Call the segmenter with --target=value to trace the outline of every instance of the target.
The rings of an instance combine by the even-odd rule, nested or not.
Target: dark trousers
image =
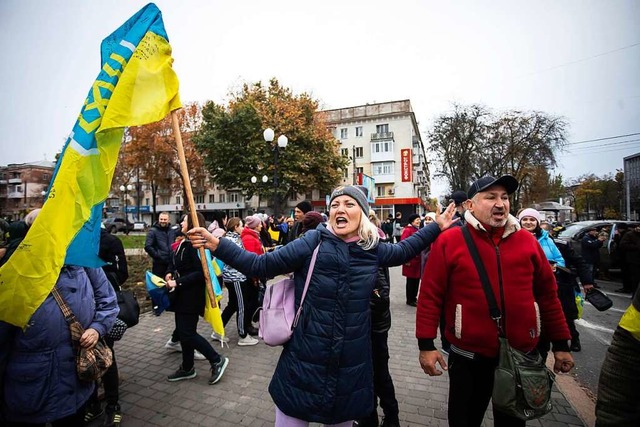
[[[412,278],[406,277],[406,304],[416,304],[417,298],[419,288],[420,278]]]
[[[629,284],[632,295],[637,291],[640,281],[640,264],[634,263],[629,263],[627,268],[629,272]]]
[[[82,427],[85,425],[84,420],[86,403],[78,409],[76,413],[61,419],[50,422],[52,427]],[[45,427],[48,423],[27,423],[13,422],[9,422],[3,425],[7,427]]]
[[[164,262],[153,260],[152,265],[152,274],[153,274],[164,279],[168,269],[168,264]]]
[[[470,359],[451,351],[448,360],[448,370],[450,381],[450,386],[448,404],[448,418],[450,427],[472,427],[481,425],[493,391],[494,373],[499,358],[487,358],[476,355],[476,359]],[[524,427],[526,422],[499,412],[494,408],[494,427]]]
[[[246,337],[248,328],[252,325],[251,320],[257,306],[257,298],[258,288],[254,286],[248,279],[243,282],[224,282],[229,292],[228,304],[224,309],[221,316],[225,326],[235,312],[238,333],[241,338]]]
[[[377,399],[379,399],[385,418],[392,420],[398,420],[399,409],[395,394],[395,390],[388,363],[389,359],[388,332],[376,333],[371,333],[372,345],[373,377],[374,377],[374,411],[377,419]]]
[[[114,406],[118,405],[119,397],[119,376],[114,347],[114,340],[105,337],[105,342],[112,351],[113,357],[113,363],[105,373],[102,378],[103,385],[105,394],[103,395],[108,406]],[[96,382],[96,386],[89,400],[89,404],[99,404],[98,395],[98,387]]]
[[[194,349],[196,349],[205,356],[210,363],[212,365],[220,361],[220,356],[213,348],[206,339],[197,333],[197,326],[199,318],[199,314],[185,313],[175,313],[175,322],[182,348],[182,368],[187,371],[193,368],[194,364]]]

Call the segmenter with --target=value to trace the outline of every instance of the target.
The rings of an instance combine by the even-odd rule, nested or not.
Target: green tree
[[[122,184],[131,184],[135,186],[137,176],[150,188],[151,192],[152,213],[155,221],[156,211],[156,202],[158,194],[169,195],[178,191],[183,191],[184,186],[181,175],[176,143],[172,127],[171,114],[161,121],[138,127],[132,127],[127,129],[124,142],[114,176],[112,187],[112,192],[119,192],[118,187]],[[203,193],[206,189],[204,184],[206,177],[203,161],[193,145],[192,138],[193,133],[201,121],[200,108],[197,103],[187,103],[178,113],[181,134],[191,182],[194,194]]]
[[[241,90],[233,94],[228,106],[207,102],[202,111],[203,123],[194,136],[195,145],[202,155],[209,174],[216,183],[226,189],[239,189],[249,197],[258,191],[267,198],[273,199],[273,182],[251,184],[251,176],[274,175],[274,149],[278,135],[285,134],[289,142],[286,149],[279,151],[278,175],[279,181],[277,198],[281,201],[290,193],[307,193],[315,189],[323,193],[329,192],[340,182],[342,170],[348,163],[338,152],[339,144],[328,129],[322,115],[318,111],[318,102],[305,93],[297,95],[281,85],[276,79],[272,79],[266,88],[261,83],[245,84]],[[267,128],[273,128],[276,136],[271,146],[265,144],[262,131]]]

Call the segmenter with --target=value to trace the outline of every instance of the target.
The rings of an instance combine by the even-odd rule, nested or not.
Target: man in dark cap
[[[464,225],[464,215],[466,203],[468,199],[466,191],[461,190],[457,190],[452,193],[450,198],[453,203],[454,201],[456,208],[456,213],[454,217],[460,220],[456,223],[459,225]]]
[[[305,214],[313,210],[312,204],[309,201],[305,200],[300,202],[295,206],[294,211],[294,218],[296,222],[294,229],[294,238],[298,237],[302,234],[302,230],[303,226],[302,221]]]
[[[541,329],[552,343],[556,372],[567,372],[574,366],[568,343],[570,335],[556,290],[555,278],[540,244],[529,232],[521,229],[516,218],[509,214],[509,195],[516,191],[518,183],[514,177],[507,175],[497,179],[489,176],[478,179],[469,187],[465,227],[453,227],[441,234],[431,247],[419,293],[416,320],[416,335],[420,350],[419,361],[424,372],[431,376],[442,374],[436,363],[449,372],[450,381],[448,415],[449,424],[456,426],[481,424],[492,394],[499,350],[499,326],[490,315],[483,286],[463,233],[468,232],[486,272],[501,313],[500,327],[512,347],[524,352],[532,351],[539,341]],[[434,345],[442,310],[445,310],[445,335],[451,344],[448,364]],[[524,427],[526,422],[501,412],[494,407],[494,426]]]

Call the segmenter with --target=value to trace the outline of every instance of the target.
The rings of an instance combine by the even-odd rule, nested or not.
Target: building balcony
[[[3,179],[1,180],[0,181],[0,185],[5,185],[9,182],[8,181]]]
[[[393,140],[394,138],[394,133],[392,132],[386,132],[382,133],[372,133],[371,135],[371,139],[372,141],[383,140]]]
[[[24,198],[24,192],[8,192],[7,197],[10,199],[20,199]]]
[[[22,182],[21,178],[12,178],[8,179],[8,184],[21,184]]]
[[[376,152],[372,151],[371,154],[370,162],[385,162],[394,161],[394,152],[392,151],[380,152]]]
[[[383,174],[381,175],[373,175],[376,184],[381,184],[394,183],[395,181],[395,174]]]

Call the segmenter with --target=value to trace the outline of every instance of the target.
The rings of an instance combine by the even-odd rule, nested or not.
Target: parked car
[[[618,225],[625,222],[630,229],[635,227],[640,223],[635,221],[605,220],[600,221],[583,221],[572,223],[558,235],[558,239],[564,240],[570,243],[576,252],[581,253],[581,241],[588,228],[595,227],[599,233],[605,232],[608,234],[607,238],[600,249],[600,271],[605,272],[609,270],[620,269],[618,261],[617,252],[616,241],[614,237],[618,232]]]
[[[109,233],[114,234],[118,232],[122,232],[127,234],[134,229],[134,224],[127,219],[126,222],[124,218],[108,218],[103,221],[105,228]]]
[[[133,225],[133,230],[136,231],[145,231],[148,227],[148,225],[143,221],[136,221]]]

